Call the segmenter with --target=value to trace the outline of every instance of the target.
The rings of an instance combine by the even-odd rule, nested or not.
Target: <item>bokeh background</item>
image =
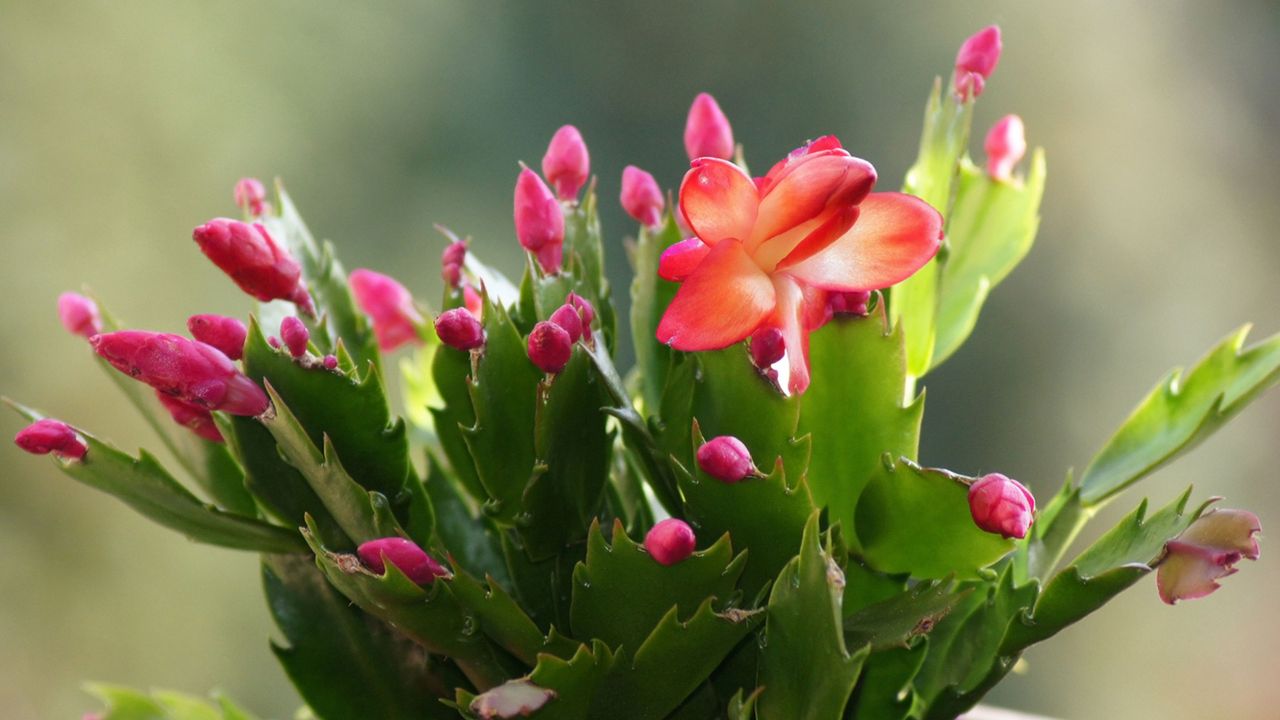
[[[894,187],[914,155],[925,94],[965,36],[992,21],[1004,27],[1006,52],[978,109],[979,132],[1007,111],[1024,116],[1032,143],[1048,149],[1049,179],[1038,245],[1023,267],[996,291],[970,344],[926,382],[929,391],[923,461],[973,473],[1000,469],[1048,496],[1069,467],[1082,465],[1165,370],[1191,361],[1228,331],[1253,319],[1258,338],[1280,330],[1280,81],[1280,7],[1273,2],[879,3],[457,3],[222,0],[215,2],[0,1],[0,390],[131,447],[156,443],[91,363],[86,346],[61,332],[53,307],[58,292],[88,283],[115,312],[140,327],[177,331],[192,312],[246,312],[249,302],[195,250],[189,229],[212,216],[233,214],[230,187],[240,175],[283,176],[314,231],[338,241],[345,263],[396,273],[422,298],[439,297],[437,221],[474,236],[478,252],[509,272],[519,265],[509,213],[517,159],[536,164],[556,127],[575,122],[589,143],[599,183],[616,287],[627,286],[622,237],[634,229],[615,204],[621,168],[637,162],[674,187],[685,166],[681,142],[685,109],[698,90],[716,93],[754,165],[764,166],[808,137],[834,132]],[[188,543],[0,442],[0,708],[7,719],[74,717],[94,704],[79,688],[88,679],[202,692],[219,687],[265,716],[289,718],[299,702],[267,649],[271,628],[252,556]],[[1064,718],[1270,718],[1280,715],[1280,618],[1275,611],[1280,582],[1275,548],[1209,599],[1167,608],[1149,580],[1027,657],[1026,672],[1004,682],[991,700]],[[1280,394],[1271,395],[1190,457],[1154,476],[1104,514],[1114,519],[1146,493],[1161,504],[1190,483],[1259,513],[1265,527],[1280,527]],[[0,433],[10,437],[22,424],[6,411]]]

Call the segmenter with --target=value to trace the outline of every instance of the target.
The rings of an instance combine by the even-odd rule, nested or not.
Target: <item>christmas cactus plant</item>
[[[501,276],[448,230],[440,266],[447,290],[436,306],[414,298],[398,280],[370,269],[344,270],[331,244],[316,242],[283,188],[245,179],[234,190],[243,220],[216,218],[193,231],[199,249],[259,304],[245,319],[208,314],[188,319],[189,336],[131,329],[81,294],[60,297],[58,314],[150,424],[178,466],[172,471],[146,450],[133,457],[85,429],[11,402],[31,423],[15,440],[26,451],[51,455],[60,470],[195,541],[259,553],[267,602],[284,640],[273,651],[316,718],[595,718],[944,720],[969,712],[1033,644],[1048,639],[1154,571],[1162,601],[1205,596],[1242,560],[1258,558],[1258,518],[1184,493],[1151,510],[1145,501],[1090,546],[1073,552],[1073,541],[1097,511],[1138,481],[1197,444],[1280,378],[1280,336],[1244,349],[1245,329],[1232,333],[1191,369],[1164,377],[1079,475],[1039,502],[1020,482],[995,472],[977,478],[916,462],[925,399],[918,385],[971,334],[986,298],[1032,247],[1046,166],[1039,149],[1019,172],[1027,146],[1020,118],[1007,115],[984,137],[985,167],[969,159],[973,110],[1000,57],[1000,32],[992,26],[963,43],[948,85],[936,81],[926,107],[920,153],[897,193],[831,135],[807,142],[755,177],[718,103],[706,93],[693,101],[683,141],[692,164],[672,201],[652,175],[632,165],[622,171],[621,205],[640,225],[626,247],[634,269],[629,319],[619,317],[603,269],[605,248],[586,143],[572,125],[555,132],[539,169],[521,168],[514,189],[514,231],[527,263],[518,283]],[[108,718],[250,718],[230,702],[95,685]],[[631,333],[636,365],[624,374],[614,362],[620,335]],[[385,375],[402,373],[403,399],[388,398]]]

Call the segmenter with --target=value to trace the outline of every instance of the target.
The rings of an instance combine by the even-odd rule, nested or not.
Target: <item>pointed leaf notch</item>
[[[1086,506],[1100,504],[1202,441],[1233,417],[1263,392],[1280,381],[1280,333],[1246,350],[1243,346],[1250,327],[1246,325],[1233,333],[1212,349],[1187,373],[1175,368],[1153,389],[1088,465],[1081,478],[1081,499]]]

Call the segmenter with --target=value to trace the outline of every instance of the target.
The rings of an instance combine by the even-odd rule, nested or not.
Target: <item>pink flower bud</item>
[[[311,333],[297,317],[289,316],[282,320],[280,331],[280,336],[293,358],[299,358],[306,354]]]
[[[1034,519],[1035,499],[1028,489],[1016,481],[998,473],[992,473],[977,479],[969,488],[968,501],[974,522],[982,530],[1009,538],[1024,538]]]
[[[565,303],[573,306],[579,313],[583,324],[584,332],[588,332],[596,314],[594,309],[590,302],[575,293],[571,292],[566,298]]]
[[[323,367],[328,370],[335,370],[338,366],[338,360],[336,356],[331,354],[323,356],[322,363]]]
[[[662,192],[657,182],[651,174],[633,165],[627,165],[623,172],[620,199],[622,207],[634,219],[650,228],[655,228],[661,224],[664,201]]]
[[[282,347],[281,343],[278,337],[274,336],[269,336],[267,339],[267,344],[272,348],[278,350]]]
[[[483,305],[483,300],[481,296],[471,285],[467,284],[462,287],[464,305],[469,312],[479,320],[482,319]]]
[[[704,443],[696,452],[696,461],[701,470],[711,476],[726,483],[737,483],[749,477],[759,477],[760,473],[753,463],[749,450],[741,440],[732,436],[719,436]]]
[[[467,249],[466,243],[462,241],[456,241],[449,244],[442,253],[442,277],[450,287],[458,287],[462,279],[462,270],[465,260]]]
[[[561,248],[565,233],[564,220],[560,205],[542,180],[530,169],[524,168],[519,175],[514,193],[514,219],[517,238],[524,248],[537,254],[545,272],[559,271]]]
[[[250,215],[255,217],[264,214],[267,207],[266,198],[266,191],[262,182],[255,178],[246,177],[239,180],[234,187],[234,197],[235,203]]]
[[[547,373],[556,374],[563,370],[570,360],[573,342],[569,333],[561,327],[551,322],[539,322],[535,326],[528,339],[527,345],[529,358],[535,366]]]
[[[985,84],[997,65],[1002,49],[1000,27],[992,25],[971,36],[961,45],[956,58],[953,84],[957,98],[963,101],[979,96],[983,91]]]
[[[421,342],[417,329],[426,322],[415,306],[412,295],[403,285],[389,276],[366,269],[361,268],[350,272],[349,284],[357,305],[372,319],[374,332],[379,346],[384,352],[388,352],[406,343]]]
[[[696,547],[696,537],[690,526],[682,520],[675,518],[667,518],[654,525],[647,533],[643,544],[647,552],[661,565],[670,566],[685,560],[693,553]]]
[[[588,150],[578,130],[573,125],[563,125],[554,135],[542,160],[542,173],[555,188],[557,195],[563,200],[571,200],[576,198],[580,189],[588,179],[590,166]]]
[[[843,292],[833,291],[827,295],[827,304],[833,314],[867,315],[871,293],[867,291],[857,291]]]
[[[214,347],[178,335],[141,331],[120,331],[96,335],[90,341],[96,352],[117,369],[167,394],[175,396],[190,404],[209,410],[220,410],[236,415],[257,416],[271,407],[267,396],[257,384],[239,371],[228,357]]]
[[[102,331],[102,324],[97,305],[92,299],[73,292],[65,292],[60,295],[57,302],[57,308],[60,321],[66,330],[70,333],[88,338]]]
[[[712,249],[695,236],[673,244],[664,250],[659,259],[658,275],[663,279],[673,282],[681,282],[688,278]]]
[[[1014,167],[1025,155],[1027,148],[1024,124],[1019,115],[1011,114],[1005,116],[995,123],[985,138],[984,148],[988,156],[987,169],[990,176],[994,179],[1007,182],[1011,180]]]
[[[216,425],[210,412],[203,408],[188,403],[180,399],[157,390],[156,394],[159,400],[176,423],[189,429],[202,438],[215,442],[224,442],[224,438]]]
[[[397,537],[388,537],[361,543],[356,550],[361,561],[372,571],[380,575],[386,573],[386,563],[389,562],[400,570],[413,582],[419,585],[429,585],[438,577],[448,578],[452,576],[450,572],[412,541]]]
[[[714,98],[710,94],[703,92],[695,98],[688,115],[684,136],[685,148],[690,161],[701,157],[712,157],[728,160],[732,159],[734,152],[734,141],[730,123]]]
[[[465,351],[475,349],[483,346],[485,339],[483,327],[474,315],[464,308],[456,308],[440,313],[435,322],[435,331],[443,343],[455,349]]]
[[[202,314],[189,317],[187,323],[188,330],[194,339],[218,349],[232,360],[239,360],[242,356],[247,334],[247,330],[243,322],[236,318],[212,314]]]
[[[572,342],[577,342],[583,335],[583,324],[578,310],[571,305],[566,303],[553,312],[548,321],[566,330]]]
[[[34,454],[47,454],[52,453],[63,460],[82,460],[87,452],[88,446],[72,428],[61,421],[47,418],[36,421],[15,435],[15,443],[26,452]]]
[[[207,257],[232,278],[240,288],[253,297],[264,302],[277,299],[294,302],[308,316],[314,313],[309,294],[302,283],[300,266],[284,249],[278,246],[261,224],[251,224],[219,217],[193,230],[193,238]]]
[[[1218,580],[1236,572],[1235,564],[1241,559],[1257,560],[1261,553],[1256,536],[1261,530],[1259,519],[1252,513],[1243,510],[1221,509],[1205,513],[1176,538],[1166,543],[1164,557],[1160,560],[1157,573],[1158,594],[1165,603],[1172,604],[1181,599],[1196,599],[1214,592],[1219,586]]]
[[[754,365],[760,369],[768,368],[783,358],[786,349],[784,337],[781,331],[775,327],[761,327],[750,336],[750,351]]]

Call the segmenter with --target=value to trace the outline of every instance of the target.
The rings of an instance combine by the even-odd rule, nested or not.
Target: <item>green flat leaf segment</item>
[[[1085,505],[1101,503],[1203,440],[1280,379],[1280,334],[1245,350],[1241,349],[1250,327],[1246,325],[1227,337],[1185,374],[1177,368],[1165,377],[1138,406],[1086,468],[1081,479],[1081,498]]]
[[[968,485],[972,479],[943,470],[923,468],[902,458],[895,463],[886,457],[867,486],[857,507],[855,526],[865,559],[875,569],[889,574],[906,573],[918,578],[942,578],[953,574],[961,580],[980,577],[979,572],[1014,549],[1013,542],[979,529],[973,522],[967,501]]]
[[[921,582],[900,594],[846,615],[844,622],[844,634],[847,645],[856,647],[869,644],[874,652],[895,647],[907,647],[920,637],[924,636],[962,600],[971,592],[972,588],[957,589],[950,580]]]
[[[77,427],[89,450],[82,461],[65,461],[51,456],[59,469],[79,482],[112,495],[152,521],[181,533],[194,541],[236,549],[268,553],[304,553],[305,547],[296,531],[270,524],[258,519],[224,511],[201,501],[175,480],[154,457],[144,450],[135,459]],[[14,409],[31,421],[42,419],[42,414],[10,401]]]
[[[799,553],[780,573],[770,595],[765,626],[760,641],[759,684],[764,687],[757,708],[761,720],[827,720],[841,717],[870,649],[869,644],[849,653],[843,637],[841,603],[844,587],[844,576],[828,549],[824,549],[818,525],[819,512],[815,511],[806,522]]]
[[[911,645],[894,647],[871,653],[867,659],[858,685],[850,702],[850,709],[845,715],[852,720],[903,720],[910,715],[919,699],[912,682],[920,669],[929,649],[929,638],[922,637]]]
[[[657,273],[659,258],[664,250],[683,238],[673,213],[667,212],[662,225],[656,230],[641,226],[632,255],[634,275],[631,288],[631,327],[641,388],[640,394],[645,412],[654,414],[661,406],[662,395],[673,351],[656,339],[657,326],[680,285],[660,278]]]
[[[105,720],[257,720],[254,716],[236,706],[224,696],[216,693],[212,699],[201,698],[171,691],[155,690],[149,694],[114,685],[92,683],[85,688],[107,706],[100,715]]]
[[[878,472],[884,455],[916,459],[924,407],[923,393],[905,406],[902,398],[906,372],[902,329],[889,330],[883,302],[878,302],[868,318],[837,317],[810,336],[809,354],[813,391],[800,397],[798,436],[809,435],[812,449],[806,479],[816,505],[828,509],[832,523],[839,522],[846,531],[845,537],[855,543],[855,508],[865,486]]]

